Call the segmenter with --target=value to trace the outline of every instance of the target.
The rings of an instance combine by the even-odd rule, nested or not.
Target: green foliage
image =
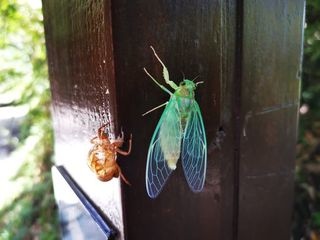
[[[306,11],[306,23],[304,45],[303,74],[302,77],[301,110],[299,132],[299,142],[297,148],[296,178],[295,185],[295,203],[294,208],[293,239],[309,239],[316,240],[320,239],[320,0],[307,0]]]
[[[59,239],[59,234],[57,213],[54,200],[50,169],[52,164],[53,142],[53,136],[50,118],[50,95],[45,54],[45,48],[41,6],[41,0],[1,0],[0,5],[0,80],[0,106],[22,106],[26,108],[28,113],[24,119],[20,130],[19,143],[18,147],[13,154],[19,152],[25,154],[25,160],[16,174],[12,179],[22,184],[22,191],[4,207],[0,211],[0,239]]]
[[[317,0],[308,0],[306,7],[306,24],[304,40],[303,77],[302,86],[301,101],[301,105],[306,105],[309,109],[308,114],[301,115],[300,126],[300,140],[303,140],[303,136],[302,136],[307,129],[312,129],[314,121],[320,118],[320,86],[319,82],[320,78],[320,2]]]

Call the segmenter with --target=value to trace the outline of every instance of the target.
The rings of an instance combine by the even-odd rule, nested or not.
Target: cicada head
[[[186,79],[185,79],[181,82],[180,82],[179,86],[183,88],[185,88],[190,91],[194,91],[196,88],[196,83],[193,82],[193,81]]]
[[[181,83],[180,81],[179,87],[177,91],[177,94],[182,97],[189,98],[194,98],[194,92],[196,88],[198,83],[196,83],[193,81],[186,79],[184,79]]]

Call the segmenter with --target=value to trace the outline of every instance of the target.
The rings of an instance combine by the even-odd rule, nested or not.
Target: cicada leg
[[[178,88],[178,87],[174,82],[170,80],[169,75],[169,73],[166,67],[152,46],[149,47],[152,49],[152,50],[155,56],[162,66],[163,68],[163,75],[165,82],[169,85],[175,90],[179,89]]]
[[[124,182],[130,186],[131,186],[130,182],[125,178],[121,171],[120,166],[119,168],[119,174],[121,178]]]
[[[158,106],[153,108],[150,110],[142,114],[142,116],[144,116],[154,111],[154,110],[158,110],[157,109],[167,105],[168,103],[168,101]]]
[[[90,143],[95,144],[97,143],[98,137],[95,137],[91,139],[90,142]]]
[[[104,131],[107,125],[108,127],[109,123],[105,123],[107,124],[104,124],[100,127],[98,129],[98,136],[101,140],[102,137],[105,133],[105,131]]]
[[[143,68],[146,74],[156,83],[159,87],[170,95],[172,95],[172,93],[165,87],[158,82],[146,69],[147,68]]]
[[[116,152],[122,155],[126,156],[130,154],[131,153],[132,141],[132,133],[130,136],[129,143],[129,147],[127,151],[124,151],[120,149],[116,148]]]

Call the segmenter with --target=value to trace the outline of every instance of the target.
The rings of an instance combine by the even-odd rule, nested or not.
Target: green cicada
[[[160,106],[166,106],[164,111],[159,121],[152,137],[148,152],[146,171],[146,187],[148,195],[152,198],[156,198],[161,191],[163,187],[173,170],[175,170],[178,159],[181,155],[183,170],[190,189],[195,192],[200,192],[203,188],[206,174],[207,156],[207,147],[205,131],[200,109],[195,99],[194,92],[197,86],[200,82],[195,83],[194,81],[185,79],[177,86],[174,82],[169,79],[169,73],[166,67],[156,53],[152,46],[150,46],[155,56],[161,64],[163,68],[163,76],[165,81],[174,91],[173,93],[161,84],[144,68],[146,73],[158,86],[170,95],[170,100]]]

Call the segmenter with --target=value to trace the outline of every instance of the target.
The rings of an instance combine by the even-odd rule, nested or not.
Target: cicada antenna
[[[181,70],[179,71],[181,72],[183,76],[183,80],[187,79],[185,77],[185,76],[184,72]]]
[[[194,82],[200,75],[201,74],[198,75],[194,78],[192,80],[190,80]]]

